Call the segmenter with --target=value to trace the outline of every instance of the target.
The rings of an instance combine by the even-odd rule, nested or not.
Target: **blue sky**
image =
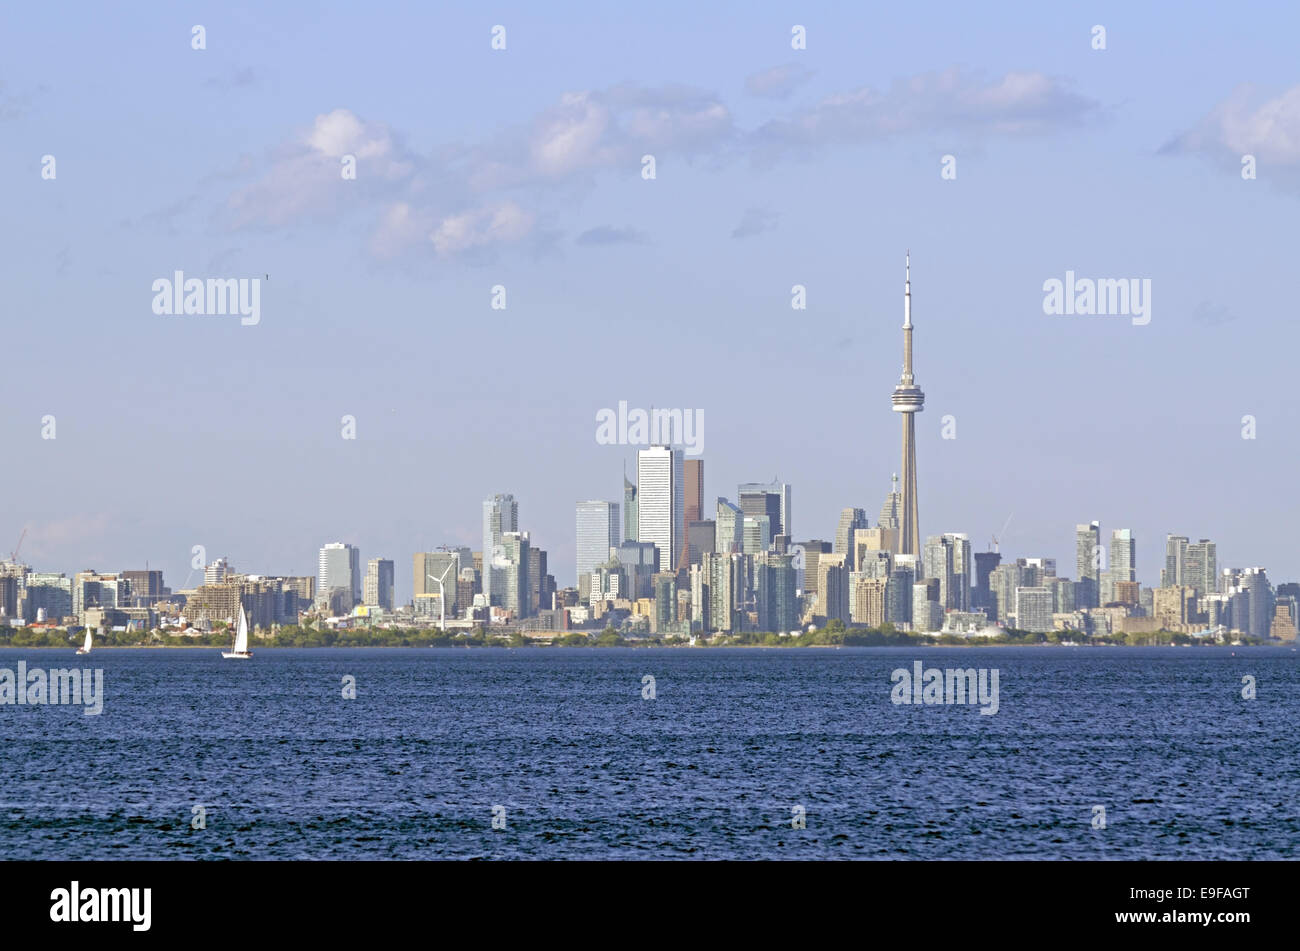
[[[1140,579],[1156,584],[1167,531],[1217,540],[1221,565],[1264,565],[1275,582],[1300,576],[1295,545],[1294,237],[1300,191],[1300,81],[1292,44],[1300,14],[1271,5],[1040,5],[677,4],[633,5],[130,5],[123,9],[10,7],[0,13],[0,268],[6,297],[0,411],[6,491],[0,495],[0,549],[28,530],[23,559],[46,571],[161,566],[173,588],[186,583],[194,544],[248,572],[313,573],[318,546],[341,538],[397,562],[398,598],[410,597],[410,554],[444,543],[479,545],[481,499],[508,491],[561,585],[573,583],[575,501],[617,497],[635,449],[596,443],[596,412],[619,404],[704,410],[706,495],[734,497],[736,483],[777,477],[794,485],[794,534],[831,539],[842,506],[865,506],[873,520],[898,464],[899,423],[888,402],[899,372],[903,249],[912,249],[917,378],[928,399],[918,423],[921,532],[966,531],[980,550],[1009,517],[1003,556],[1050,556],[1073,577],[1073,525],[1093,519],[1137,532]],[[192,277],[263,277],[261,322],[153,314],[151,283],[179,269]],[[1080,276],[1152,280],[1152,322],[1044,315],[1042,283],[1069,270]],[[356,181],[339,176],[340,155],[358,155]],[[807,286],[808,310],[790,309],[791,285]],[[1240,155],[1255,154],[1259,178],[1242,180]],[[956,155],[957,179],[940,178],[941,156]],[[507,309],[490,309],[491,287],[507,287]],[[806,26],[807,49],[791,50],[792,25]],[[356,417],[357,439],[341,439],[341,416]],[[206,27],[206,50],[191,49],[192,25]],[[955,415],[957,439],[941,439],[942,416]],[[495,24],[506,27],[506,50],[489,48]],[[40,438],[44,415],[57,418],[57,439]],[[42,155],[55,156],[57,178],[41,179]],[[656,179],[641,178],[644,153],[656,156]],[[1256,417],[1257,439],[1241,439],[1244,415]],[[1091,48],[1095,24],[1106,26],[1106,50]]]

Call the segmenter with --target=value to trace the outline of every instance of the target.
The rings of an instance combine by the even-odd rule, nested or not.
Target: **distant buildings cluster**
[[[436,625],[451,631],[491,626],[531,633],[614,627],[624,634],[695,635],[751,631],[789,632],[833,622],[873,628],[975,635],[1007,628],[1036,632],[1076,631],[1092,635],[1165,631],[1204,635],[1227,633],[1295,640],[1300,584],[1272,586],[1263,568],[1219,569],[1214,542],[1169,534],[1159,588],[1142,587],[1136,575],[1136,541],[1130,529],[1114,529],[1106,546],[1097,521],[1076,528],[1076,580],[1058,576],[1055,559],[1040,557],[1003,562],[995,540],[990,551],[974,552],[966,534],[921,535],[914,417],[924,409],[924,394],[914,379],[910,254],[905,271],[902,374],[890,397],[902,423],[901,487],[897,475],[872,527],[864,508],[844,508],[830,540],[794,541],[791,486],[782,482],[740,484],[734,497],[705,502],[704,461],[668,444],[638,450],[634,483],[624,474],[622,500],[584,500],[576,504],[576,586],[558,590],[544,550],[522,529],[518,504],[511,494],[495,494],[482,504],[482,547],[446,546],[413,555],[413,599],[406,606],[394,606],[394,562],[381,557],[367,561],[363,578],[359,550],[339,541],[320,548],[317,578],[237,574],[223,558],[205,567],[202,586],[172,593],[158,571],[80,572],[72,578],[34,571],[13,561],[0,564],[0,618],[29,623],[73,623],[91,627],[170,625],[193,631],[234,620],[242,606],[255,629],[296,622],[306,614],[334,624]]]

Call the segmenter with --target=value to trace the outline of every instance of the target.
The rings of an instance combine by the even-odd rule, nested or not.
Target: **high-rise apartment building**
[[[1094,521],[1088,524],[1080,524],[1076,526],[1076,569],[1077,573],[1076,602],[1080,608],[1100,606],[1100,577],[1104,554],[1101,549],[1099,521]]]

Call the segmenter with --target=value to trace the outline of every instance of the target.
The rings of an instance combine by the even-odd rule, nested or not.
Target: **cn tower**
[[[904,360],[901,378],[892,395],[893,411],[903,414],[902,439],[902,485],[899,539],[899,554],[919,555],[921,550],[919,528],[914,414],[923,410],[924,394],[914,381],[912,359],[912,338],[910,272],[910,250],[905,259],[904,320],[903,326]]]

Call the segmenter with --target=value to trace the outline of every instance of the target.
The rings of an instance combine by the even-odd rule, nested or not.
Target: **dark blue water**
[[[0,706],[3,778],[0,796],[0,857],[6,858],[1000,858],[1243,859],[1292,857],[1300,834],[1300,655],[1286,648],[1222,649],[1125,648],[490,650],[258,650],[253,661],[222,661],[217,650],[98,650],[85,659],[52,650],[0,650],[0,665],[103,667],[106,693],[102,716],[84,716],[79,707]],[[977,706],[903,706],[890,703],[890,672],[920,659],[928,666],[998,668],[1000,710],[980,716]],[[1257,679],[1257,699],[1241,698],[1243,675]],[[343,676],[356,677],[357,699],[342,699]],[[656,677],[656,699],[642,700],[644,674]],[[192,829],[193,806],[204,806],[206,828]],[[1093,829],[1094,805],[1106,807],[1106,828]],[[791,828],[795,805],[805,809],[806,829]],[[496,805],[505,808],[505,830],[491,828]]]

